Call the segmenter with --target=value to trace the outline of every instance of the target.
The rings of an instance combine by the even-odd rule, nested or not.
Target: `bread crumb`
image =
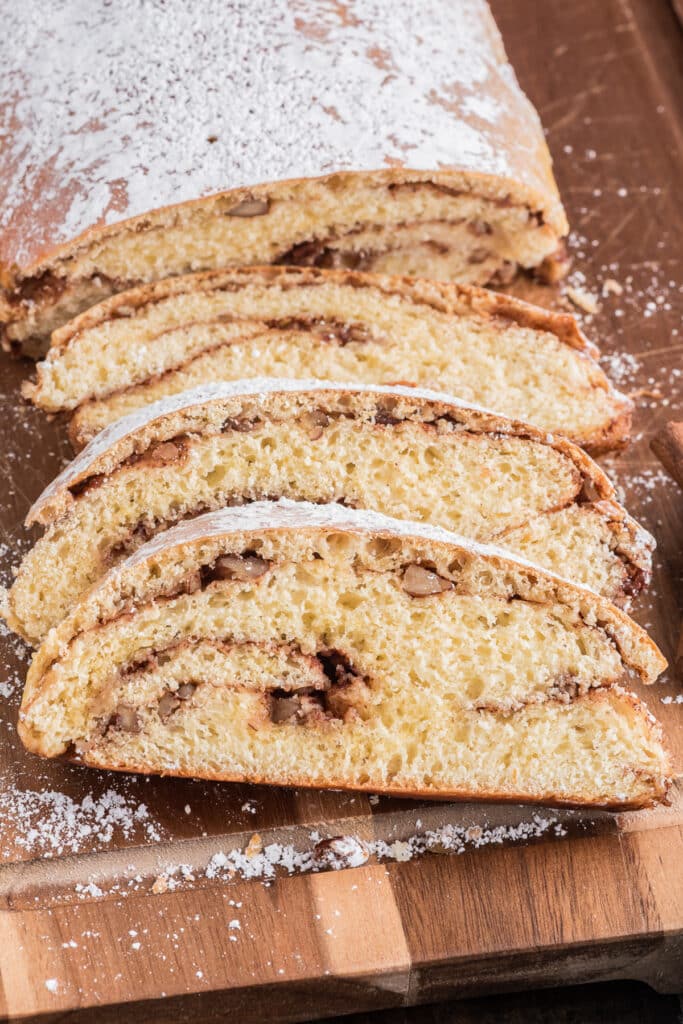
[[[245,853],[248,858],[252,858],[262,853],[263,845],[261,837],[258,833],[254,833],[251,838],[245,850]]]
[[[596,296],[584,289],[575,286],[567,285],[565,288],[565,293],[572,303],[581,310],[589,314],[594,314],[599,310],[599,305]]]
[[[611,294],[619,296],[623,294],[624,290],[623,286],[619,282],[612,278],[606,278],[602,285],[602,294],[604,298]]]
[[[162,894],[168,891],[168,880],[166,875],[160,875],[155,880],[152,886],[151,890],[153,894]]]

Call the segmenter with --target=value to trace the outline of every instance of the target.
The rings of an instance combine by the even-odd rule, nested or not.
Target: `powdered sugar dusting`
[[[274,0],[264,5],[248,0],[205,0],[200,6],[180,0],[53,0],[26,0],[3,11],[3,63],[8,101],[0,111],[0,132],[5,140],[0,200],[1,255],[5,262],[27,263],[45,246],[68,240],[95,223],[107,223],[223,189],[302,176],[318,176],[342,170],[372,170],[399,166],[417,169],[464,169],[509,177],[541,191],[554,206],[538,155],[544,141],[537,115],[520,90],[510,66],[500,63],[500,42],[485,1],[386,0]]]
[[[632,386],[642,366],[636,357],[627,352],[616,352],[611,354],[603,356],[600,361],[611,381],[622,388]]]
[[[99,798],[88,794],[79,801],[62,792],[9,789],[0,791],[0,817],[11,817],[16,833],[14,843],[17,848],[47,857],[79,852],[87,844],[108,845],[116,838],[131,839],[138,830],[147,842],[159,841],[162,837],[159,828],[152,819],[146,805],[133,800],[112,789],[106,790]]]
[[[320,856],[319,850],[328,840],[303,850],[281,843],[268,844],[257,854],[249,856],[247,850],[231,850],[214,854],[206,867],[205,876],[210,880],[219,878],[270,879],[275,878],[279,870],[289,874],[331,869],[361,867],[372,857],[379,861],[392,861],[405,862],[432,851],[462,854],[469,848],[478,848],[550,837],[564,837],[567,833],[565,826],[553,815],[534,813],[528,819],[513,825],[469,826],[448,823],[438,828],[425,830],[404,839],[361,841],[352,836],[341,836],[332,841],[352,851],[343,864],[335,863],[329,858]]]
[[[95,594],[129,569],[164,551],[186,544],[233,533],[262,530],[338,529],[353,532],[367,532],[448,544],[485,557],[495,557],[531,569],[538,575],[538,567],[521,557],[490,544],[481,544],[433,525],[396,519],[371,510],[347,508],[338,504],[318,505],[307,502],[297,502],[282,498],[278,502],[262,501],[243,506],[231,507],[204,514],[192,520],[183,521],[151,539],[110,572],[91,593]],[[576,587],[589,598],[598,597],[590,591]],[[547,575],[565,584],[570,585],[548,571]]]
[[[7,700],[19,692],[23,682],[23,677],[9,663],[17,660],[21,663],[28,658],[29,650],[28,646],[8,628],[4,621],[0,620],[0,685],[0,699]]]

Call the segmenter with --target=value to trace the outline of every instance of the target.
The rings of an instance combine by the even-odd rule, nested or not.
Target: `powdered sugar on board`
[[[427,854],[459,854],[487,847],[558,839],[601,827],[575,810],[552,811],[520,807],[515,822],[515,808],[483,808],[473,818],[481,823],[473,824],[472,805],[465,805],[461,811],[456,805],[449,817],[461,818],[430,828],[420,818],[408,813],[400,825],[387,829],[380,817],[375,826],[385,833],[384,838],[366,839],[353,833],[322,836],[318,827],[308,832],[302,826],[294,842],[280,841],[275,834],[223,837],[236,843],[220,848],[220,838],[203,844],[200,850],[187,847],[192,859],[187,863],[165,862],[162,850],[152,860],[142,852],[143,864],[135,856],[114,876],[108,870],[106,861],[88,876],[85,861],[82,879],[74,883],[65,878],[62,884],[50,887],[49,901],[56,904],[97,899],[114,896],[120,898],[141,893],[157,895],[233,882],[257,881],[268,887],[280,876],[355,869],[370,863],[395,862],[403,863]],[[242,926],[240,917],[232,916],[227,923],[233,941],[238,941]],[[242,907],[242,901],[232,899],[228,902],[236,914]],[[19,898],[30,898],[30,885]],[[432,808],[426,808],[422,812],[433,818]],[[150,873],[150,864],[162,865]],[[42,878],[37,883],[37,889],[45,882]]]
[[[371,860],[406,862],[427,852],[464,853],[466,849],[538,839],[548,836],[561,837],[567,834],[566,826],[552,814],[535,813],[517,825],[471,826],[447,824],[437,829],[421,831],[404,839],[362,841],[353,836],[340,836],[322,841],[317,833],[310,834],[315,845],[303,850],[279,843],[268,844],[250,855],[249,849],[215,853],[204,870],[208,879],[256,878],[273,879],[279,870],[290,874],[329,869],[336,870],[359,867]],[[332,856],[328,855],[330,844],[335,844]]]
[[[0,110],[0,133],[5,139],[0,188],[0,256],[6,264],[30,262],[42,248],[68,240],[95,223],[110,223],[161,206],[232,187],[347,170],[459,168],[512,178],[544,193],[550,205],[558,203],[544,177],[543,138],[537,115],[520,90],[511,67],[502,62],[499,36],[484,1],[386,0],[274,0],[264,5],[248,0],[206,0],[200,5],[171,0],[161,5],[150,0],[53,0],[27,0],[4,11],[1,52],[7,100]]]
[[[14,844],[19,849],[44,858],[77,853],[87,844],[102,848],[119,839],[131,840],[137,831],[144,842],[157,842],[163,837],[144,803],[135,801],[112,789],[107,789],[99,797],[88,794],[79,801],[59,791],[35,791],[28,789],[9,788],[0,791],[0,818],[11,817],[15,831]]]

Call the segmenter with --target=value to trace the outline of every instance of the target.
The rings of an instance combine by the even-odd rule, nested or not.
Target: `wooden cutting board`
[[[466,806],[117,776],[39,761],[22,752],[14,726],[27,654],[21,643],[3,635],[0,648],[0,1010],[9,1020],[112,1020],[188,1020],[289,1021],[486,991],[611,978],[641,978],[662,991],[677,990],[683,974],[683,799],[678,788],[668,809],[624,815],[542,812],[526,807]],[[670,658],[674,658],[683,596],[683,492],[663,474],[647,444],[666,419],[683,419],[681,203],[683,92],[681,33],[667,0],[546,0],[498,0],[492,4],[520,79],[542,115],[572,225],[574,265],[569,294],[578,302],[586,330],[605,352],[605,365],[623,389],[639,394],[634,443],[628,453],[604,463],[624,491],[629,508],[658,538],[653,587],[635,611]],[[31,541],[20,525],[28,506],[68,456],[64,427],[21,405],[17,385],[30,368],[3,357],[0,366],[1,564],[6,573]],[[373,844],[371,860],[356,869],[305,874],[319,837],[351,834]],[[683,683],[672,671],[646,695],[681,765],[683,761]],[[548,305],[573,305],[566,296],[525,283],[518,287],[528,297]]]

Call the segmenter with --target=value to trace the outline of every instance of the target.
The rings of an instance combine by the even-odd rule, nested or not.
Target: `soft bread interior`
[[[558,245],[558,236],[538,212],[507,197],[486,196],[426,181],[384,183],[363,175],[341,175],[323,179],[280,183],[243,193],[228,193],[183,206],[158,211],[100,235],[93,233],[52,261],[27,291],[27,300],[19,303],[16,322],[7,327],[8,340],[35,348],[55,328],[89,305],[133,284],[198,270],[279,262],[303,265],[337,266],[458,280],[465,283],[485,284],[500,276],[509,279],[517,267],[536,267],[552,256]]]
[[[257,274],[227,280],[224,288],[195,277],[196,285],[137,305],[139,293],[131,293],[131,306],[114,306],[111,316],[84,322],[67,335],[63,344],[56,345],[38,368],[38,385],[26,389],[30,398],[49,411],[73,408],[87,398],[102,397],[183,365],[204,351],[244,339],[313,333],[317,342],[331,349],[355,346],[352,351],[362,356],[364,344],[381,346],[391,353],[421,353],[428,361],[443,360],[448,347],[452,351],[452,372],[467,373],[467,362],[483,348],[480,359],[491,361],[491,348],[512,363],[504,351],[508,345],[522,350],[529,346],[554,364],[559,376],[564,366],[576,366],[577,380],[583,378],[584,386],[604,386],[605,376],[591,360],[582,362],[579,353],[561,341],[552,331],[504,315],[489,317],[463,303],[457,315],[388,287],[386,277],[375,286],[373,277],[347,284],[336,275],[306,283],[306,277],[270,281]],[[556,362],[562,352],[565,361]]]
[[[296,674],[285,660],[247,645],[225,652],[196,650],[191,658],[169,654],[161,667],[134,674],[100,708],[96,732],[78,748],[80,758],[95,766],[140,770],[151,764],[166,773],[274,782],[285,785],[333,786],[440,795],[447,794],[615,804],[649,802],[662,791],[659,743],[646,720],[641,719],[627,696],[611,688],[571,702],[551,701],[506,714],[489,708],[456,712],[449,693],[408,689],[381,696],[366,684],[315,691],[318,673],[307,671]]]
[[[193,435],[154,443],[105,478],[97,477],[74,497],[65,517],[57,520],[24,559],[7,601],[10,625],[32,641],[39,640],[104,572],[169,524],[205,511],[271,496],[318,502],[341,502],[352,507],[371,508],[399,518],[434,523],[477,540],[494,540],[544,566],[622,602],[646,577],[648,552],[632,542],[632,554],[645,569],[628,560],[628,532],[609,519],[600,505],[583,501],[584,476],[565,450],[532,438],[470,431],[444,417],[432,423],[410,420],[379,422],[373,395],[350,395],[345,413],[343,397],[320,392],[313,403],[306,396],[286,398],[268,412],[262,404],[243,402],[250,414],[205,436]],[[396,399],[392,411],[401,415]]]
[[[79,447],[114,419],[159,398],[217,379],[234,380],[252,376],[301,377],[372,383],[409,382],[432,387],[569,436],[594,449],[616,443],[615,422],[628,416],[628,402],[612,390],[597,363],[550,332],[513,319],[472,312],[455,315],[370,285],[361,288],[336,281],[291,287],[256,280],[234,288],[182,292],[143,306],[130,316],[117,316],[79,329],[64,346],[56,347],[38,370],[38,383],[25,389],[27,396],[47,410],[73,409],[90,397],[100,399],[79,409],[72,424],[72,438]]]
[[[610,690],[596,703],[580,696],[621,679],[627,669],[607,632],[587,624],[564,605],[500,600],[451,588],[420,595],[423,579],[407,566],[401,572],[369,570],[346,558],[319,558],[267,565],[257,579],[216,579],[215,570],[187,592],[150,603],[76,635],[27,702],[22,715],[21,734],[33,749],[52,757],[73,748],[83,762],[113,767],[314,785],[342,785],[433,793],[457,793],[609,803],[650,800],[661,792],[664,757],[655,731],[627,697]]]

